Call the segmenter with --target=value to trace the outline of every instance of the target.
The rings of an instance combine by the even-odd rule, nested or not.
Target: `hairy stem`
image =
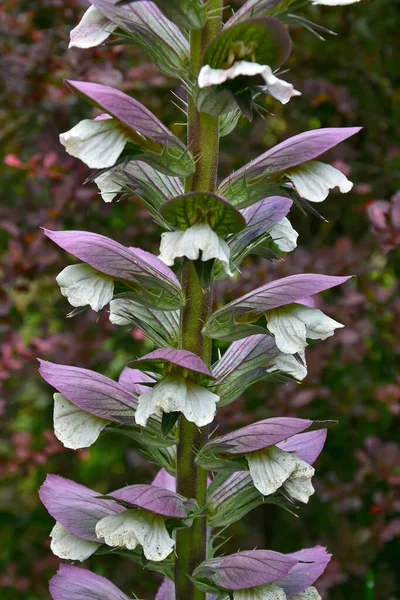
[[[187,261],[182,270],[182,286],[185,299],[185,305],[181,312],[180,337],[180,347],[198,354],[208,366],[211,361],[212,341],[202,335],[203,324],[211,312],[213,292],[211,284],[206,287],[202,286],[193,262]],[[219,142],[219,119],[197,111],[194,101],[189,97],[188,110],[188,146],[197,161],[195,174],[185,182],[185,191],[205,191],[214,192],[216,188]],[[177,492],[188,498],[195,498],[201,508],[205,508],[207,484],[207,472],[194,463],[195,454],[208,438],[208,427],[199,428],[185,419],[182,414],[179,423],[179,440],[177,458]],[[196,588],[189,577],[197,565],[206,559],[207,536],[206,519],[204,515],[195,519],[191,528],[177,530],[176,549],[177,553],[175,578],[176,600],[204,600],[205,594]],[[212,37],[218,32],[221,25],[221,20],[215,10],[202,30],[190,32],[190,66],[192,76],[196,78],[201,67],[204,50]],[[222,0],[212,0],[210,9],[222,9]]]

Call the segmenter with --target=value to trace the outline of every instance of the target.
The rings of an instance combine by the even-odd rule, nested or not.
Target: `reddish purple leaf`
[[[144,384],[150,383],[154,384],[156,379],[138,369],[133,369],[126,366],[122,371],[118,379],[118,383],[122,385],[125,389],[131,392],[136,395],[140,395],[150,390],[149,386]]]
[[[175,295],[180,295],[180,284],[173,271],[155,256],[148,252],[135,248],[128,248],[109,238],[98,234],[82,231],[52,231],[44,229],[44,234],[62,248],[99,271],[117,279],[132,283],[140,283],[163,288]]]
[[[162,144],[185,150],[184,144],[163,125],[156,116],[143,105],[135,99],[112,87],[95,83],[65,80],[69,87],[80,97],[114,117],[126,127],[133,131]]]
[[[75,482],[57,475],[48,475],[39,492],[40,499],[52,517],[59,522],[71,533],[83,539],[95,542],[99,542],[95,529],[97,522],[105,517],[125,510],[115,502],[98,498],[99,493]]]
[[[295,302],[346,282],[351,276],[340,277],[316,274],[298,274],[273,281],[258,288],[223,307],[214,313],[214,317],[218,319],[224,315],[229,314],[243,314],[249,312],[259,314],[269,310]]]
[[[240,169],[234,172],[222,182],[219,188],[220,193],[224,194],[229,187],[236,181],[246,177],[247,180],[251,180],[262,175],[268,176],[274,173],[285,171],[285,170],[316,158],[325,152],[361,130],[360,127],[346,127],[344,128],[326,128],[313,130],[305,132],[290,138],[277,145],[250,162]]]
[[[327,429],[318,429],[320,430],[311,431],[295,435],[289,439],[279,443],[276,445],[281,449],[288,452],[292,452],[297,456],[308,463],[313,464],[320,454],[326,441],[327,433]]]
[[[176,478],[168,473],[164,468],[159,470],[156,476],[152,481],[152,485],[169,490],[176,493]]]
[[[232,590],[241,589],[263,585],[274,581],[285,575],[297,564],[298,560],[292,557],[277,552],[265,550],[254,550],[250,551],[241,552],[223,557],[214,559],[204,562],[194,571],[193,576],[201,580],[206,579],[215,584],[221,587]]]
[[[167,489],[146,484],[141,484],[124,487],[111,493],[108,495],[149,511],[172,518],[187,518],[187,511],[185,508],[185,499],[177,494]]]
[[[326,548],[319,546],[301,550],[297,552],[286,555],[300,562],[292,568],[292,570],[275,583],[283,588],[288,598],[290,598],[311,586],[320,576],[324,571],[332,556],[326,552]]]
[[[287,214],[294,203],[289,198],[281,196],[272,196],[255,203],[251,206],[240,211],[246,220],[247,226],[256,228],[258,234],[269,231],[269,229],[287,215]]]
[[[217,385],[223,382],[230,376],[238,376],[239,374],[268,363],[276,357],[280,352],[276,345],[273,337],[266,334],[256,334],[256,335],[244,338],[232,343],[219,361],[214,364],[212,368],[212,373],[217,379]]]
[[[137,395],[116,382],[100,374],[90,370],[66,365],[60,365],[46,361],[40,361],[40,367],[39,371],[43,379],[75,405],[87,412],[96,416],[109,420],[132,425],[136,424],[134,416],[137,405]]]
[[[92,600],[130,600],[127,596],[112,583],[109,580],[86,569],[79,568],[68,564],[61,564],[57,573],[50,581],[49,584],[50,594],[54,600]],[[164,600],[169,599],[165,595]]]
[[[184,350],[176,349],[162,348],[151,352],[144,356],[130,363],[140,367],[142,362],[144,366],[146,362],[145,370],[147,370],[147,362],[151,367],[151,363],[161,363],[168,362],[177,366],[201,373],[211,377],[213,377],[209,369],[202,360],[202,359],[192,352]]]
[[[311,426],[315,429],[325,428],[335,422],[323,421],[314,421],[306,419],[283,417],[277,417],[260,421],[227,434],[213,439],[205,445],[204,449],[219,451],[230,454],[243,454],[259,450],[283,441],[310,428]]]

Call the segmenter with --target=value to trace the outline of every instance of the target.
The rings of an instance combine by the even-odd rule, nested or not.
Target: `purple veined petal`
[[[138,507],[167,517],[176,518],[187,518],[187,512],[185,509],[185,499],[177,494],[164,488],[146,484],[140,484],[125,487],[108,494],[114,498],[128,502]]]
[[[174,294],[180,294],[180,284],[173,271],[155,256],[140,249],[128,248],[109,238],[98,234],[82,231],[52,231],[44,229],[44,234],[62,248],[99,271],[112,277],[134,283],[141,282],[162,287]]]
[[[289,598],[311,586],[320,576],[324,571],[332,556],[332,555],[326,552],[326,548],[319,546],[301,550],[297,552],[286,555],[297,560],[298,564],[293,567],[291,571],[277,581],[276,584],[283,588],[288,598]]]
[[[49,589],[53,600],[81,600],[85,597],[85,600],[130,600],[127,596],[112,583],[109,580],[86,569],[79,568],[68,564],[61,564],[57,573],[49,582]],[[167,600],[167,595],[164,600]]]
[[[306,297],[296,301],[298,304],[302,304],[309,307],[314,308],[315,306],[315,299],[312,297]]]
[[[222,182],[219,188],[219,192],[223,194],[225,189],[228,188],[233,181],[240,179],[245,175],[248,180],[253,179],[261,175],[270,175],[274,173],[280,172],[308,161],[316,158],[328,150],[360,131],[361,127],[346,127],[344,128],[330,128],[318,129],[305,132],[290,138],[279,144],[261,155],[238,170],[234,172]]]
[[[236,375],[240,372],[257,367],[263,364],[266,364],[275,358],[280,352],[276,345],[273,337],[265,334],[256,334],[256,335],[244,338],[232,343],[222,357],[212,366],[212,373],[217,380],[217,384],[222,383],[227,377]]]
[[[293,204],[292,200],[286,197],[280,196],[271,196],[255,203],[249,207],[240,211],[246,220],[247,227],[254,227],[261,232],[266,232],[274,225],[284,217],[286,216]]]
[[[214,317],[217,318],[226,314],[243,314],[249,312],[260,314],[266,311],[298,301],[346,282],[352,276],[346,276],[342,277],[317,274],[298,274],[273,281],[262,286],[223,307],[214,313]]]
[[[134,35],[137,41],[150,56],[160,70],[174,77],[179,73],[183,76],[187,75],[189,49],[188,41],[178,27],[164,15],[154,3],[146,0],[133,2],[123,5],[116,0],[91,0],[92,4],[103,14],[124,31]]]
[[[118,382],[120,384],[127,390],[131,392],[136,395],[140,395],[143,393],[150,391],[150,387],[145,384],[149,383],[154,384],[155,380],[153,377],[148,374],[144,373],[138,369],[132,369],[126,366],[122,371],[119,377]]]
[[[291,438],[277,444],[278,447],[284,451],[291,452],[309,464],[313,464],[320,454],[324,446],[327,436],[327,429],[316,430],[292,436]]]
[[[226,23],[224,27],[226,28],[236,24],[244,21],[250,18],[260,17],[265,15],[277,5],[282,1],[280,0],[247,0],[233,15]]]
[[[174,365],[204,374],[210,377],[212,375],[209,369],[202,360],[202,359],[192,352],[178,349],[162,348],[151,352],[131,363],[140,366],[141,362],[146,363],[150,363],[168,362]]]
[[[155,600],[175,600],[175,587],[174,582],[167,578],[165,578],[162,583],[158,590]]]
[[[39,497],[51,516],[65,527],[71,533],[83,539],[95,542],[99,542],[95,532],[96,525],[99,520],[110,515],[121,512],[125,510],[115,502],[98,498],[99,493],[75,482],[57,475],[48,475],[39,492]]]
[[[193,576],[200,579],[207,578],[215,584],[221,587],[232,590],[241,589],[258,586],[273,582],[286,574],[297,564],[298,560],[290,556],[276,552],[267,550],[255,550],[251,551],[246,551],[214,559],[204,562],[194,571]]]
[[[71,366],[57,364],[41,360],[39,371],[44,380],[52,386],[68,400],[86,412],[105,419],[131,425],[135,424],[134,414],[137,406],[137,395],[116,382],[100,374],[90,370]]]
[[[172,492],[176,492],[176,478],[168,473],[165,468],[161,468],[158,472],[152,482],[152,485],[168,490]]]
[[[66,80],[67,85],[79,96],[107,113],[115,118],[125,127],[132,131],[157,142],[163,145],[167,144],[171,147],[176,147],[182,150],[186,150],[184,144],[164,126],[154,114],[138,101],[117,89],[105,85],[89,82]]]
[[[317,429],[324,428],[336,422],[322,421],[314,421],[306,419],[283,417],[276,417],[257,422],[222,436],[212,439],[205,445],[205,449],[215,450],[230,454],[243,454],[259,450],[283,441],[310,428]]]
[[[278,196],[271,196],[255,203],[249,207],[240,211],[248,224],[243,230],[229,238],[228,242],[231,252],[232,257],[238,256],[245,251],[254,239],[268,232],[280,221],[284,218],[289,211],[293,203],[289,198]]]

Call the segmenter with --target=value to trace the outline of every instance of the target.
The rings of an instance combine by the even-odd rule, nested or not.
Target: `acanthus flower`
[[[114,281],[112,277],[101,273],[89,265],[84,264],[68,265],[56,278],[62,295],[67,298],[69,303],[74,307],[81,307],[89,305],[96,312],[100,310],[112,300],[114,292]]]
[[[242,60],[234,63],[231,67],[224,69],[214,69],[207,65],[202,67],[198,77],[198,84],[200,89],[223,85],[230,81],[240,78],[245,80],[247,87],[255,86],[260,88],[264,93],[268,93],[284,105],[293,97],[301,95],[301,92],[295,89],[293,85],[275,75],[269,65],[263,65],[253,62],[244,61]]]
[[[201,256],[201,261],[206,261],[216,259],[220,261],[223,265],[226,273],[231,276],[233,275],[230,269],[230,252],[228,244],[216,234],[207,223],[198,223],[185,230],[162,233],[159,258],[168,266],[172,266],[177,258],[185,257],[191,260],[197,260]]]
[[[338,187],[341,193],[348,193],[353,187],[353,183],[338,169],[330,165],[316,161],[309,161],[299,166],[294,167],[285,173],[286,177],[292,182],[300,196],[312,202],[321,202],[326,199],[331,189]]]
[[[120,546],[131,550],[141,545],[147,560],[162,561],[171,553],[175,543],[166,529],[165,522],[168,518],[185,520],[196,504],[191,501],[187,501],[181,496],[165,488],[145,484],[129,486],[117,490],[106,497],[102,497],[98,493],[72,481],[57,476],[49,475],[40,490],[40,498],[50,513],[57,521],[51,533],[52,540],[51,547],[56,555],[66,559],[83,561],[91,555],[104,543],[113,547]]]
[[[140,425],[145,426],[149,417],[154,414],[160,416],[164,413],[182,412],[188,421],[195,423],[199,427],[205,426],[213,421],[216,411],[216,404],[219,400],[219,396],[209,391],[205,388],[192,382],[185,381],[185,378],[178,376],[168,376],[156,384],[151,391],[146,392],[139,396],[138,403],[138,407],[135,415],[136,423]]]
[[[254,486],[263,496],[268,496],[274,493],[283,486],[290,497],[306,504],[309,498],[314,492],[311,481],[315,469],[310,465],[315,461],[322,449],[326,438],[326,428],[331,422],[313,422],[301,419],[283,418],[273,418],[261,421],[240,429],[232,433],[210,440],[203,449],[199,459],[200,464],[207,465],[207,454],[227,456],[238,455],[244,457],[248,465],[249,473]],[[319,431],[306,432],[311,428]],[[243,468],[238,465],[238,469]]]
[[[302,352],[307,345],[307,338],[324,340],[333,335],[334,335],[335,329],[344,327],[344,325],[327,316],[320,310],[304,304],[296,303],[273,309],[266,312],[267,326],[269,331],[274,335],[277,346],[284,354],[293,354]]]

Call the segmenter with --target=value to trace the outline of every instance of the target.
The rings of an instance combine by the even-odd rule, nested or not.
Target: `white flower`
[[[99,272],[89,265],[83,264],[69,265],[57,276],[56,280],[60,288],[62,295],[66,297],[71,305],[75,307],[88,306],[89,304],[93,311],[98,311],[111,301],[113,295],[114,283],[112,278]]]
[[[285,217],[279,221],[269,230],[269,234],[277,245],[280,250],[287,252],[289,252],[295,249],[297,245],[297,239],[299,235],[297,231],[293,228],[289,220]]]
[[[341,193],[347,193],[352,189],[353,185],[341,171],[327,164],[316,161],[310,161],[291,169],[285,175],[291,180],[300,196],[312,202],[321,202],[326,199],[331,189],[338,187]]]
[[[50,546],[53,553],[60,558],[67,560],[77,560],[81,562],[85,560],[93,554],[101,545],[101,543],[94,542],[79,538],[71,533],[58,522],[57,521],[50,534],[51,542]]]
[[[249,453],[245,455],[249,466],[249,471],[254,485],[259,492],[266,496],[273,493],[289,480],[304,478],[309,479],[313,476],[314,472],[313,467],[298,457],[275,446],[271,446],[264,449]],[[298,493],[296,499],[303,501],[302,498],[306,497],[306,490],[302,488]]]
[[[321,597],[316,588],[312,586],[299,593],[294,596],[292,596],[290,600],[322,600]]]
[[[304,364],[302,364],[291,354],[287,354],[281,353],[273,359],[274,365],[269,372],[279,371],[287,374],[299,381],[301,381],[306,377],[307,373],[307,369],[304,350],[299,352],[299,354]]]
[[[307,504],[310,496],[314,494],[315,490],[312,485],[311,479],[314,474],[314,468],[306,462],[298,457],[294,456],[297,466],[288,479],[283,483],[283,487],[293,499],[301,502]]]
[[[198,78],[198,84],[200,88],[206,88],[221,84],[240,76],[254,76],[261,75],[265,82],[265,89],[275,98],[283,104],[287,103],[291,97],[302,95],[299,91],[295,90],[293,85],[283,80],[276,77],[269,66],[247,61],[237,61],[230,68],[224,69],[213,69],[208,65],[203,66],[200,71]]]
[[[60,135],[60,141],[68,153],[84,162],[88,167],[96,169],[109,168],[115,164],[126,144],[130,138],[121,126],[117,120],[107,116],[93,120],[87,119],[81,121],[70,130]]]
[[[54,402],[54,411],[53,415],[54,421],[54,432],[57,438],[66,448],[75,449],[85,448],[91,446],[98,438],[100,434],[110,421],[90,414],[82,410],[70,402],[60,393],[53,394]]]
[[[315,5],[339,6],[349,5],[350,4],[355,3],[361,1],[359,0],[312,0],[312,4]]]
[[[161,235],[160,253],[159,257],[163,262],[169,266],[173,266],[175,258],[186,256],[190,260],[195,260],[199,258],[201,251],[201,261],[207,261],[213,259],[218,259],[224,266],[225,270],[228,275],[233,276],[229,268],[230,258],[230,252],[229,247],[211,228],[207,223],[198,223],[185,230],[179,230],[172,232],[166,232]]]
[[[107,203],[111,202],[122,190],[123,179],[116,171],[112,170],[108,170],[100,175],[94,179],[94,183],[96,184],[99,189],[102,199]]]
[[[278,586],[274,584],[269,584],[240,590],[234,590],[233,595],[233,600],[286,600],[287,597],[283,589]]]
[[[94,47],[99,45],[106,40],[109,36],[118,26],[117,24],[112,22],[93,6],[90,6],[84,14],[80,22],[70,33],[70,40],[69,47],[88,48]]]
[[[169,535],[165,525],[165,517],[150,512],[133,509],[105,517],[98,522],[96,526],[96,535],[100,538],[104,538],[106,544],[113,547],[123,547],[132,550],[138,545],[142,546],[145,557],[149,560],[156,561],[163,561],[171,552],[175,543]]]
[[[307,345],[306,338],[323,340],[333,335],[336,328],[344,327],[344,325],[332,319],[319,310],[314,308],[299,304],[290,304],[290,305],[267,311],[266,315],[268,323],[268,329],[275,337],[276,345],[284,354],[293,354],[297,352],[301,352]]]
[[[155,385],[151,391],[143,393],[139,396],[137,409],[135,415],[136,423],[140,425],[145,426],[149,417],[153,414],[161,416],[163,412],[167,413],[176,412],[182,412],[188,421],[192,422],[201,427],[212,422],[216,411],[216,404],[219,400],[219,396],[196,384],[190,382],[186,382],[184,378],[168,376]]]

